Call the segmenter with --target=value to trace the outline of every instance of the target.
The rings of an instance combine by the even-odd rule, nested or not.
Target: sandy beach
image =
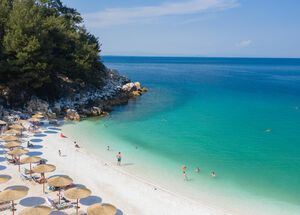
[[[56,171],[46,174],[46,178],[53,175],[67,175],[71,177],[75,184],[83,185],[92,191],[92,195],[89,197],[80,201],[81,205],[80,212],[85,213],[88,206],[98,202],[110,203],[114,205],[118,208],[117,214],[130,214],[134,215],[145,214],[216,214],[228,214],[223,211],[211,208],[184,197],[160,188],[154,185],[141,180],[132,175],[128,174],[115,164],[108,163],[85,149],[83,144],[79,149],[75,148],[72,137],[64,138],[60,137],[60,128],[46,127],[40,129],[43,135],[38,135],[34,136],[29,134],[27,138],[23,138],[23,146],[25,146],[28,139],[36,146],[30,150],[30,155],[37,155],[43,158],[47,159],[47,163],[56,165]],[[26,207],[41,204],[47,205],[47,201],[43,200],[48,196],[56,198],[57,193],[49,191],[45,194],[43,194],[41,185],[33,182],[23,181],[20,177],[17,166],[8,163],[3,159],[1,159],[1,174],[7,174],[12,176],[12,180],[4,184],[0,184],[0,191],[8,186],[17,185],[24,185],[29,187],[29,194],[17,204],[17,210],[20,211]],[[52,214],[72,214],[76,212],[73,208],[58,212],[52,212]],[[62,154],[60,157],[58,151],[60,149]],[[26,164],[22,166],[28,168]],[[2,153],[1,157],[6,156]]]

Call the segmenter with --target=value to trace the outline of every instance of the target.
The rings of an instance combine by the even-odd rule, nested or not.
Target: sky
[[[84,24],[89,31],[97,36],[102,44],[102,55],[158,56],[192,56],[215,57],[287,57],[300,58],[300,0],[62,0],[63,3],[78,10],[84,18]]]

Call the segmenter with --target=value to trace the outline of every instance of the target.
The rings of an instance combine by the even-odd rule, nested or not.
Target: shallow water
[[[250,210],[255,205],[273,213],[284,214],[300,213],[300,139],[299,135],[300,125],[300,59],[242,59],[220,58],[153,58],[105,57],[103,60],[108,67],[116,69],[133,80],[139,81],[150,89],[148,93],[132,101],[126,106],[116,107],[109,118],[87,120],[78,124],[65,126],[66,132],[72,132],[72,136],[78,140],[87,144],[102,156],[114,162],[117,151],[121,151],[123,155],[124,169],[173,191],[179,192],[196,200],[207,202],[213,202],[234,212],[238,207],[244,207]],[[182,181],[181,166],[187,164],[189,181]],[[209,176],[211,171],[216,171],[218,177],[213,179]],[[200,174],[194,172],[195,167],[200,167]],[[113,151],[105,152],[107,144]]]

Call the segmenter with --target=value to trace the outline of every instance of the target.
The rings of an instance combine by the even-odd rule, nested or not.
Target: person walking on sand
[[[117,156],[116,154],[117,160],[117,165],[120,166],[121,166],[121,161],[122,157],[121,152],[118,152]]]
[[[58,150],[58,153],[60,157],[61,155],[61,150]]]
[[[187,167],[188,166],[184,165],[182,167],[182,173],[185,181],[186,180],[187,181],[188,180],[186,172],[187,171]]]

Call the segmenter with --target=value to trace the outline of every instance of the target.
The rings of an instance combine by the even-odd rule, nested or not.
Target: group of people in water
[[[187,167],[188,166],[184,165],[182,167],[182,173],[184,180],[188,181],[187,172]],[[210,177],[214,177],[212,178],[216,177],[216,175],[215,171],[212,171],[210,175],[212,176]],[[200,168],[198,167],[196,167],[195,170],[196,173],[200,173]]]

